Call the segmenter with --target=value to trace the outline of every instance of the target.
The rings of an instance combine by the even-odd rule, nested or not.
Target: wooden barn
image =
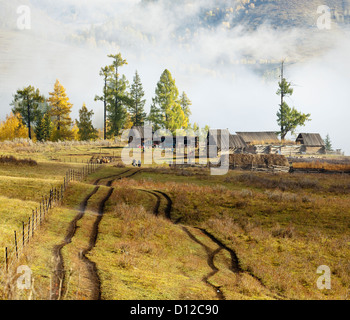
[[[302,153],[311,154],[325,154],[326,152],[325,148],[325,144],[323,140],[320,135],[321,134],[315,133],[300,133],[296,139],[296,144],[301,145],[301,149],[300,149]]]

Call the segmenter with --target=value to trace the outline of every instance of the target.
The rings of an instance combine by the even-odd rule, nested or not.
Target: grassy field
[[[110,163],[89,176],[86,180],[69,184],[62,205],[51,210],[47,219],[26,249],[17,265],[28,265],[34,274],[32,290],[16,290],[14,283],[18,275],[14,273],[7,274],[2,280],[0,296],[4,299],[138,299],[348,299],[350,283],[350,234],[349,230],[350,204],[350,177],[346,175],[263,173],[234,170],[223,176],[211,176],[208,168],[176,168],[149,166],[141,169]],[[35,153],[38,165],[32,167],[8,165],[0,165],[0,249],[12,242],[13,230],[20,227],[48,189],[61,183],[68,168],[80,168],[86,160],[102,151],[100,146],[74,145],[76,162],[50,160],[46,147]],[[327,265],[331,271],[331,290],[317,288],[317,267]],[[50,149],[60,148],[60,158],[67,159],[72,153],[72,146],[50,146]],[[109,146],[104,153],[118,156],[120,149]],[[31,158],[32,152],[20,154],[24,158]],[[11,147],[4,153],[12,154]]]

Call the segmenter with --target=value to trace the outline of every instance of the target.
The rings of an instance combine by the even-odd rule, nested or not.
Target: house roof
[[[237,135],[230,135],[229,141],[230,149],[246,148],[247,146],[247,145],[241,136]]]
[[[280,142],[276,133],[277,132],[272,132],[268,131],[270,132],[236,132],[239,136],[243,138],[244,142],[248,144],[251,143],[257,142],[274,143],[278,143]]]
[[[320,135],[321,134],[315,133],[300,133],[297,138],[296,141],[296,142],[300,142],[302,144],[306,146],[315,147],[321,146],[325,146],[325,144],[323,140]]]

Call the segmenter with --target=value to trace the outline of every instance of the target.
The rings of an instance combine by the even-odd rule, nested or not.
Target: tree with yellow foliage
[[[49,93],[50,97],[48,100],[50,107],[50,115],[53,119],[54,128],[53,135],[53,141],[62,140],[71,140],[73,135],[70,128],[72,124],[72,121],[70,116],[71,110],[73,105],[69,101],[69,99],[66,93],[66,90],[57,79],[54,86],[54,91]]]
[[[18,112],[17,114],[9,113],[11,114],[6,116],[6,121],[1,122],[0,125],[0,141],[11,140],[15,139],[16,138],[28,138],[28,131],[26,127],[23,123],[22,117]]]

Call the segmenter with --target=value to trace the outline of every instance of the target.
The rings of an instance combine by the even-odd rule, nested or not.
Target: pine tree
[[[306,121],[310,121],[310,114],[304,114],[297,111],[294,107],[290,108],[283,98],[293,95],[293,90],[291,87],[291,83],[286,80],[283,76],[283,62],[282,64],[282,69],[281,80],[278,84],[279,88],[276,94],[281,96],[281,102],[279,110],[277,113],[277,122],[280,128],[280,132],[281,140],[283,141],[288,132],[294,133],[296,128],[299,126],[304,126]]]
[[[188,119],[183,108],[182,108],[178,90],[176,86],[175,81],[172,77],[171,73],[166,69],[162,74],[156,88],[155,92],[155,96],[148,119],[148,120],[152,122],[153,126],[167,129],[174,133],[177,129],[186,128],[188,124]],[[186,112],[190,111],[186,109],[188,106],[184,105]]]
[[[146,119],[146,114],[144,111],[144,107],[146,100],[142,98],[144,97],[144,92],[140,78],[137,71],[136,71],[134,76],[132,86],[131,84],[130,97],[130,103],[128,107],[128,108],[130,115],[130,119],[134,126],[140,126],[144,125],[145,117]]]
[[[114,77],[111,77],[109,83],[110,93],[108,96],[107,102],[108,120],[109,124],[108,129],[109,129],[107,134],[111,137],[119,135],[122,128],[125,123],[127,117],[127,113],[126,108],[130,103],[130,99],[127,94],[126,90],[128,86],[128,82],[125,75],[120,76],[119,72],[119,68],[127,64],[127,61],[123,59],[120,53],[116,55],[107,55],[114,60],[110,67],[114,74]]]
[[[325,140],[324,139],[325,145],[326,152],[327,151],[333,151],[332,146],[331,140],[329,134],[327,134]]]
[[[53,117],[54,129],[53,136],[55,141],[58,140],[72,140],[72,134],[70,129],[72,122],[70,115],[71,111],[73,105],[70,103],[64,88],[57,79],[54,86],[54,91],[49,93],[50,97],[48,100],[48,102],[51,108],[50,111],[50,116]]]
[[[105,67],[101,69],[99,74],[103,77],[104,84],[103,91],[103,95],[101,96],[95,96],[95,101],[103,101],[104,105],[104,116],[103,135],[103,139],[106,140],[107,138],[107,110],[108,98],[111,93],[110,94],[109,82],[111,78],[114,67],[112,66],[105,66]]]
[[[160,129],[161,127],[162,119],[162,115],[160,109],[156,107],[155,102],[153,97],[152,102],[150,109],[150,112],[147,118],[148,121],[152,124],[154,132]]]
[[[78,139],[81,141],[94,140],[96,139],[98,135],[98,131],[93,127],[92,120],[93,111],[88,111],[85,102],[82,107],[79,111],[79,120],[76,121],[76,124],[79,130],[78,133]]]
[[[33,86],[29,86],[22,89],[18,89],[11,104],[14,106],[11,111],[15,114],[18,113],[21,115],[23,122],[28,128],[28,135],[29,139],[32,139],[32,126],[35,121],[37,121],[40,116],[40,112],[39,107],[40,104],[45,102],[45,96],[41,95],[39,89],[35,89]]]
[[[51,118],[48,112],[47,111],[40,119],[40,121],[39,121],[35,131],[36,137],[38,141],[47,141],[51,139],[51,137],[53,130],[53,124],[51,120]]]
[[[192,113],[191,112],[190,107],[192,104],[192,103],[188,97],[184,91],[180,97],[180,104],[185,116],[185,118],[184,122],[182,126],[184,129],[188,128],[189,124],[189,118]]]

